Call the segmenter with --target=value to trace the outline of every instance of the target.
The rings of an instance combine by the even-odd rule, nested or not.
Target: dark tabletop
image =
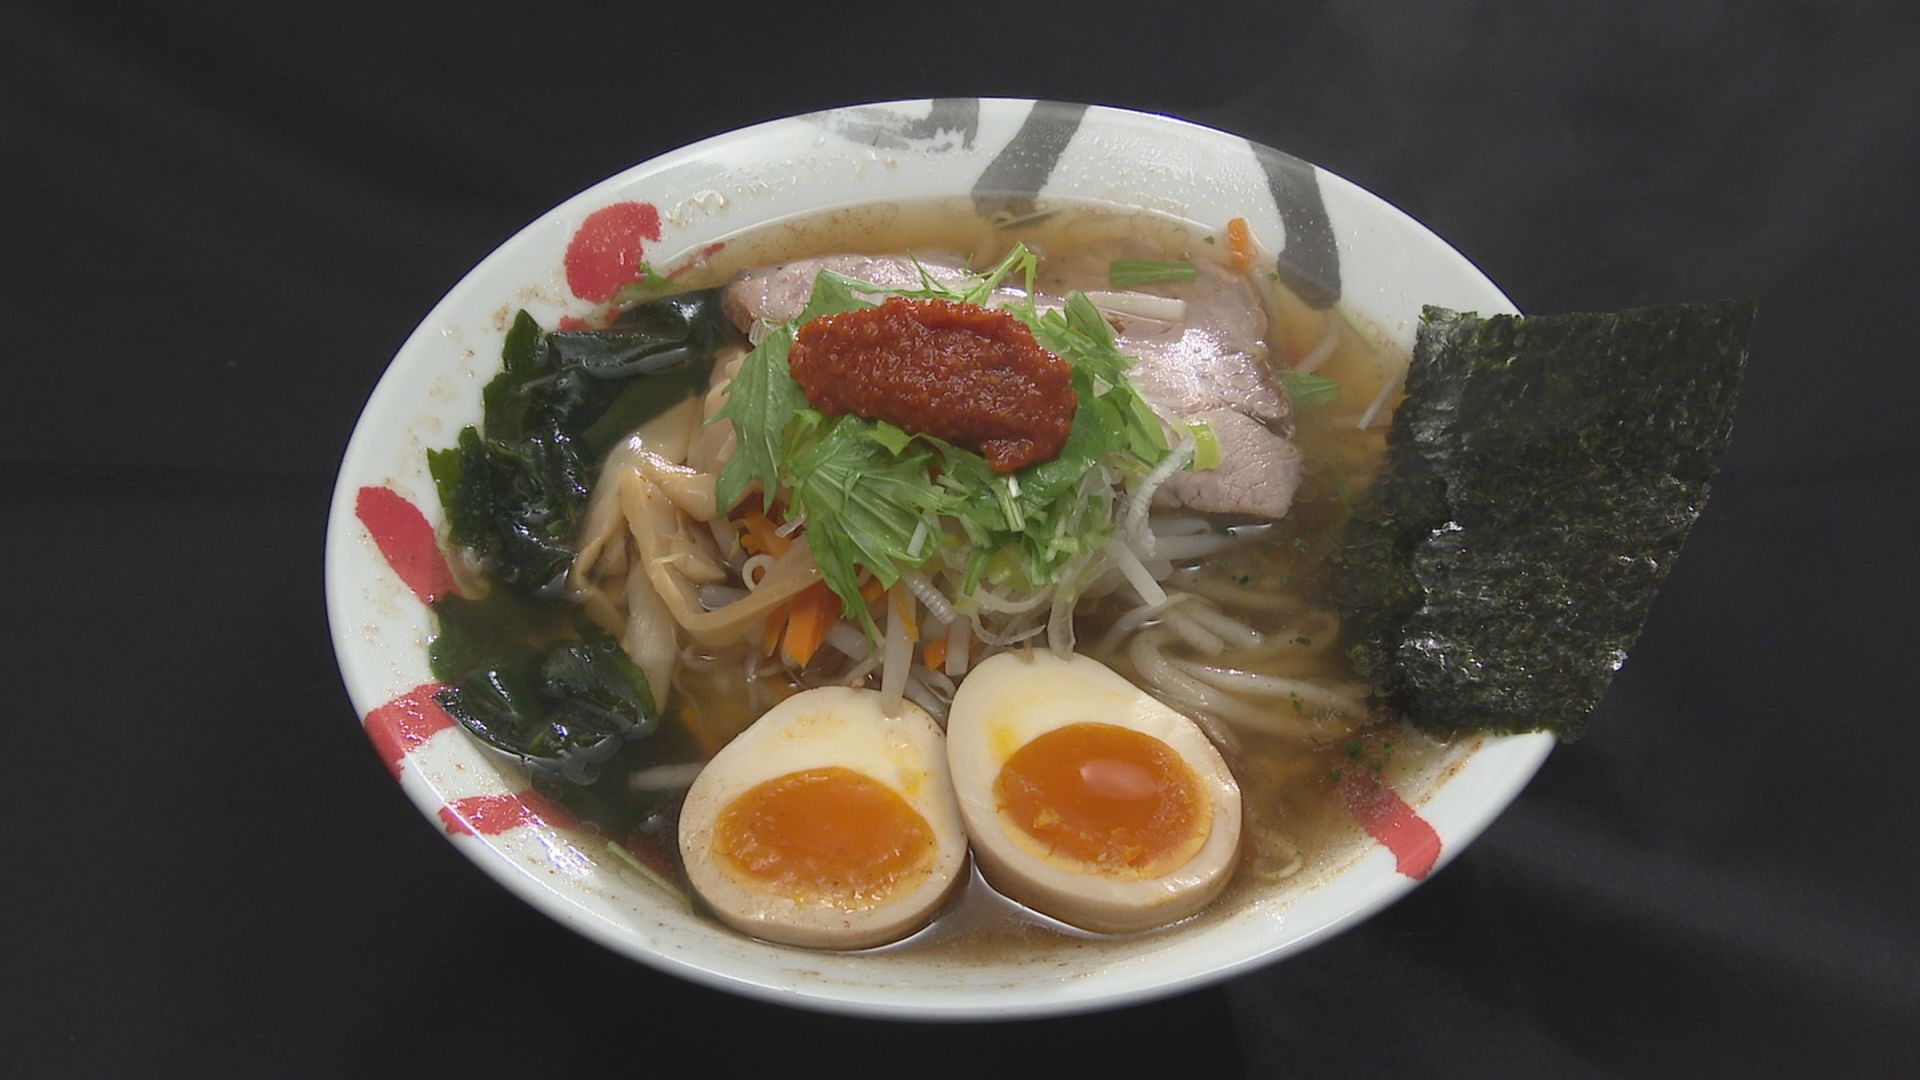
[[[1058,1059],[1074,1075],[1910,1075],[1920,1043],[1920,928],[1909,791],[1920,743],[1913,691],[1920,480],[1913,315],[1920,288],[1920,5],[1269,3],[1232,11],[1193,4],[837,6],[464,4],[418,15],[391,4],[295,15],[261,4],[104,11],[41,1],[0,12],[0,107],[10,361],[0,432],[11,759],[0,1036],[13,1075],[123,1073],[653,1075],[694,1047],[723,1076],[750,1062],[852,1074],[1011,1070]],[[1531,313],[1753,295],[1761,305],[1734,443],[1707,510],[1585,740],[1557,750],[1518,802],[1448,868],[1381,916],[1300,956],[1217,987],[1122,1011],[1043,1022],[945,1028],[848,1020],[739,1000],[654,973],[565,931],[481,875],[403,796],[359,731],[329,650],[320,575],[323,527],[334,471],[361,404],[404,336],[471,264],[544,209],[606,175],[700,137],[773,117],[856,101],[979,93],[1081,100],[1172,113],[1289,150],[1373,189],[1453,242]]]

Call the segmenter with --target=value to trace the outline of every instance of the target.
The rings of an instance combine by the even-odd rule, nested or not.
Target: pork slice
[[[918,265],[909,257],[896,255],[882,256],[843,254],[803,259],[742,273],[728,286],[722,298],[723,311],[732,323],[744,333],[756,319],[777,325],[794,319],[807,306],[817,274],[824,269],[889,288],[911,287],[920,284],[922,265],[938,280],[950,284],[959,280],[964,268],[959,258],[943,255],[922,256]]]
[[[1292,414],[1287,400],[1275,386],[1267,370],[1266,311],[1248,279],[1208,260],[1195,260],[1195,279],[1185,282],[1158,282],[1135,287],[1135,291],[1182,300],[1186,309],[1177,321],[1115,315],[1117,348],[1138,360],[1128,374],[1143,397],[1166,417],[1188,416],[1208,409],[1230,408],[1275,424],[1285,424]],[[1114,259],[1153,256],[1153,251],[1122,242],[1100,245],[1060,262],[1058,271],[1041,284],[1048,290],[1110,290],[1109,267]]]
[[[1301,454],[1291,439],[1291,404],[1268,372],[1265,308],[1247,278],[1208,260],[1196,260],[1193,281],[1155,282],[1138,290],[1182,300],[1185,308],[1177,320],[1117,316],[1116,348],[1137,359],[1128,376],[1142,397],[1171,427],[1190,421],[1207,421],[1221,445],[1222,463],[1212,470],[1178,472],[1160,488],[1167,501],[1200,511],[1276,519],[1284,516],[1301,481]],[[1111,260],[1154,254],[1123,241],[1095,247],[1060,263],[1046,285],[1063,291],[1107,289]]]
[[[1285,516],[1302,479],[1302,454],[1293,441],[1272,431],[1263,422],[1232,409],[1213,409],[1188,416],[1183,419],[1208,423],[1221,447],[1221,462],[1215,469],[1177,472],[1159,490],[1178,504],[1200,511],[1275,519]]]

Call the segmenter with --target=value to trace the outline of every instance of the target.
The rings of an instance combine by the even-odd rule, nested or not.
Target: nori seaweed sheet
[[[1656,593],[1707,498],[1708,482],[1727,446],[1755,306],[1746,300],[1596,314],[1482,317],[1429,306],[1423,310],[1402,404],[1390,431],[1388,468],[1355,508],[1336,557],[1340,597],[1357,667],[1392,709],[1433,733],[1552,731],[1565,741],[1577,737],[1639,634]]]

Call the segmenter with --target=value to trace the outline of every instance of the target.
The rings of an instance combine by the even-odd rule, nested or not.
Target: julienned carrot
[[[1244,272],[1250,267],[1252,260],[1252,245],[1249,227],[1245,218],[1237,217],[1229,221],[1226,231],[1227,244],[1230,254],[1232,268],[1237,272]]]
[[[933,635],[926,639],[923,649],[924,666],[930,670],[935,671],[940,670],[944,664],[948,648],[948,641],[946,635]]]
[[[787,551],[791,544],[791,540],[778,534],[776,525],[761,512],[749,512],[741,520],[747,532],[741,541],[743,547],[756,554],[764,553],[779,557]]]
[[[881,598],[885,593],[885,589],[876,579],[869,577],[862,584],[860,588],[861,599],[869,604]]]
[[[909,642],[917,642],[920,636],[915,615],[915,597],[903,582],[895,586],[891,593],[890,602],[901,619],[906,637]]]
[[[825,582],[817,582],[795,596],[790,605],[782,650],[786,660],[795,666],[804,667],[821,645],[827,632],[839,614],[842,606],[838,597],[829,590]]]
[[[782,604],[767,616],[763,633],[762,647],[763,655],[771,656],[777,647],[788,620],[790,604]]]

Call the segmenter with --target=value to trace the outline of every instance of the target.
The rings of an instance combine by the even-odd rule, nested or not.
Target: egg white
[[[883,713],[878,691],[826,686],[802,692],[777,705],[715,755],[692,785],[680,814],[679,841],[689,881],[721,920],[747,933],[771,941],[813,948],[863,948],[900,939],[929,921],[960,876],[967,854],[966,838],[952,790],[941,730],[929,715],[908,701],[894,718]],[[727,867],[712,849],[717,816],[735,799],[761,783],[803,770],[838,766],[864,775],[896,791],[930,825],[935,847],[926,878],[864,909],[844,909],[828,898],[801,900],[767,890]]]
[[[947,751],[955,793],[981,872],[997,890],[1037,911],[1085,929],[1106,932],[1132,932],[1171,923],[1202,909],[1231,878],[1241,836],[1241,800],[1238,786],[1222,756],[1193,721],[1155,699],[1098,661],[1077,655],[1063,661],[1044,649],[1029,654],[1005,653],[986,660],[964,678],[948,718]],[[1127,880],[1036,851],[1033,839],[1017,833],[1000,811],[992,787],[1010,756],[1040,735],[1076,723],[1107,723],[1151,736],[1168,745],[1198,777],[1212,805],[1206,842],[1190,859],[1160,875]]]

